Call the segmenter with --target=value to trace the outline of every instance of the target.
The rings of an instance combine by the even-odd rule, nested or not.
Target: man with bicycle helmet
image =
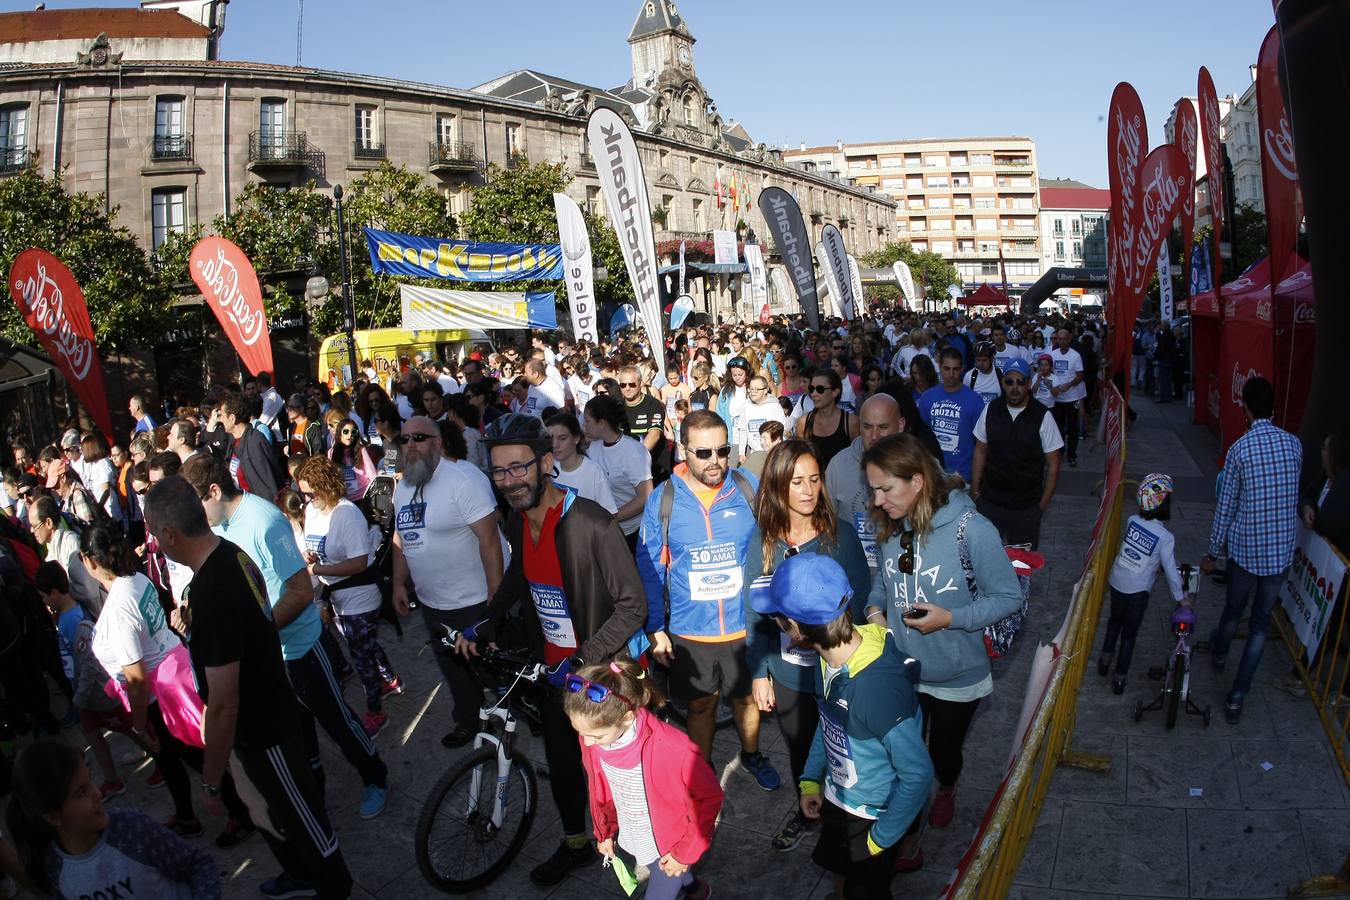
[[[625,651],[628,641],[646,624],[647,604],[635,563],[617,523],[606,509],[553,482],[552,436],[541,421],[533,416],[513,412],[490,423],[481,440],[491,459],[487,474],[511,508],[506,530],[512,557],[502,582],[489,603],[485,620],[465,631],[461,651],[476,654],[475,642],[492,641],[495,626],[519,605],[530,651],[548,667],[547,679],[552,688],[561,688],[566,675],[584,665],[606,661]],[[545,886],[560,883],[570,871],[597,860],[586,832],[586,784],[578,739],[563,708],[561,692],[549,689],[541,699],[540,714],[554,800],[562,819],[564,838],[555,854],[530,872],[532,882]]]

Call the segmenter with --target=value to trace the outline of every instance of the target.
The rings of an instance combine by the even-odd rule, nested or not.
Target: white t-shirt
[[[995,369],[1001,372],[1006,370],[1009,363],[1015,360],[1026,360],[1034,369],[1034,363],[1023,348],[1010,344],[1005,344],[1004,349],[1000,351],[995,347],[993,364]]]
[[[403,552],[420,601],[435,609],[451,611],[487,601],[487,580],[478,538],[471,525],[494,514],[496,507],[488,477],[470,462],[441,459],[428,483],[418,492],[406,477],[398,482],[394,497],[395,521]]]
[[[561,386],[547,379],[538,385],[529,385],[526,398],[519,411],[538,417],[542,417],[546,408],[553,407],[559,410],[565,409],[565,393]]]
[[[583,455],[578,457],[581,465],[571,471],[564,471],[560,464],[555,464],[553,471],[553,480],[556,485],[572,488],[582,497],[597,503],[612,514],[616,512],[618,507],[605,472],[592,460]]]
[[[651,464],[649,451],[639,440],[622,434],[614,445],[608,446],[601,441],[592,441],[587,448],[588,457],[598,465],[608,480],[617,509],[628,503],[636,496],[637,488],[642,482],[651,480]],[[639,510],[635,515],[619,523],[624,535],[631,535],[640,528],[643,510]]]
[[[335,508],[321,512],[313,502],[307,505],[304,519],[306,549],[319,555],[321,565],[340,563],[361,556],[366,556],[368,566],[373,560],[369,529],[365,517],[357,507],[346,499],[341,499]],[[348,588],[333,592],[330,598],[336,615],[348,616],[368,613],[379,609],[381,598],[379,586],[371,584]],[[335,584],[351,576],[319,575],[320,582],[328,585]]]
[[[1064,446],[1062,437],[1053,417],[1047,414],[1043,416],[1039,430],[1039,434],[1043,453],[1050,453],[1060,449]],[[974,439],[982,443],[988,444],[986,425],[988,405],[981,413],[973,430]],[[1016,408],[1009,406],[1008,411],[1011,418],[1015,421],[1029,406],[1024,406]]]
[[[147,673],[154,671],[181,642],[169,627],[155,587],[146,576],[138,573],[131,576],[119,577],[113,583],[95,626],[93,649],[95,656],[110,676],[125,682],[122,669],[140,661]]]
[[[120,505],[118,495],[113,484],[117,474],[109,458],[105,458],[91,462],[86,462],[82,459],[73,463],[72,467],[96,502],[107,493],[107,498],[103,506],[108,515],[115,520],[120,518]]]
[[[444,395],[457,394],[463,392],[463,386],[454,378],[447,374],[442,373],[437,375],[436,379],[442,388]]]
[[[986,407],[994,399],[1001,396],[1002,392],[999,374],[997,368],[991,368],[990,373],[982,373],[977,369],[972,369],[964,374],[962,383],[979,394]]]
[[[589,384],[575,374],[567,378],[566,385],[573,398],[578,416],[580,417],[585,405],[594,395],[594,387],[598,377],[591,373]]]
[[[1120,548],[1109,575],[1109,584],[1120,593],[1134,593],[1150,591],[1159,568],[1163,571],[1174,599],[1179,602],[1184,594],[1174,556],[1175,540],[1168,529],[1158,520],[1146,520],[1137,514],[1128,519],[1124,529]]]
[[[1057,348],[1050,352],[1052,359],[1053,385],[1059,387],[1068,384],[1078,374],[1084,371],[1083,363],[1080,354],[1072,348],[1062,351]],[[1073,388],[1060,393],[1056,398],[1056,402],[1065,403],[1081,400],[1086,397],[1087,391],[1085,383],[1081,382]]]
[[[761,425],[767,422],[774,421],[785,424],[785,416],[779,403],[771,396],[759,404],[746,402],[742,408],[744,427],[744,443],[737,446],[744,447],[748,446],[752,452],[763,449],[761,436],[759,430]]]

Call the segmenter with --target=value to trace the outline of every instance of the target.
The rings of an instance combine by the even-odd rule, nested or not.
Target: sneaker
[[[221,849],[229,849],[241,843],[257,830],[251,822],[244,822],[231,818],[227,822],[223,831],[215,840],[215,846]]]
[[[375,785],[367,785],[363,791],[360,804],[359,811],[361,819],[370,819],[376,817],[384,810],[387,800],[388,788]]]
[[[177,816],[172,816],[163,823],[165,827],[181,837],[191,837],[201,835],[203,831],[202,823],[197,819],[180,820]]]
[[[1299,677],[1291,675],[1275,677],[1271,683],[1276,689],[1297,698],[1301,699],[1307,697],[1307,689],[1303,682]]]
[[[1120,677],[1116,677],[1113,681],[1112,690],[1113,694],[1118,695],[1122,695],[1125,690],[1126,682],[1124,678]]]
[[[909,874],[921,870],[924,865],[924,854],[921,847],[914,857],[902,857],[897,854],[894,865],[894,871],[898,874]]]
[[[741,766],[752,775],[761,789],[767,792],[777,790],[781,785],[781,778],[768,759],[760,751],[749,754],[741,753]]]
[[[954,792],[939,790],[930,811],[929,824],[936,828],[944,828],[950,824],[954,816],[955,807]]]
[[[597,860],[598,856],[592,844],[588,841],[580,847],[572,847],[565,839],[560,842],[558,849],[549,859],[532,869],[529,875],[531,882],[539,886],[552,886],[560,883],[574,870],[591,864]]]
[[[711,887],[707,882],[695,877],[691,884],[682,889],[679,896],[685,900],[709,900],[712,893]]]
[[[102,800],[107,801],[125,793],[125,783],[119,780],[103,782],[99,788]]]
[[[804,836],[812,827],[812,822],[803,815],[800,810],[796,810],[789,819],[770,841],[774,850],[781,852],[787,852],[796,848]]]
[[[463,726],[456,726],[455,729],[443,736],[441,740],[442,746],[448,749],[461,747],[469,743],[474,739],[478,732],[476,730],[467,728]]]
[[[1098,658],[1097,671],[1098,675],[1103,677],[1108,675],[1111,664],[1113,660],[1111,656],[1103,655]]]
[[[381,699],[392,694],[400,695],[404,693],[404,685],[398,677],[394,676],[391,680],[384,682],[381,686],[380,691]]]
[[[317,896],[315,890],[309,882],[293,877],[284,872],[279,875],[265,882],[260,886],[260,890],[263,895],[274,900],[286,900],[286,898],[300,898]]]
[[[1224,706],[1224,714],[1225,720],[1228,724],[1233,725],[1239,724],[1242,711],[1242,703],[1240,702],[1226,702]]]
[[[362,722],[363,727],[368,736],[373,740],[382,731],[388,721],[388,715],[382,712],[368,712],[364,714]]]
[[[165,782],[161,771],[157,765],[145,782],[146,786],[153,789],[164,787]]]
[[[1070,457],[1068,461],[1068,466],[1077,468],[1078,464],[1078,459],[1075,457]]]

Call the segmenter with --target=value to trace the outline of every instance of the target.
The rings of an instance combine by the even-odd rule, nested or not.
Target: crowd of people
[[[383,702],[405,686],[381,644],[381,632],[416,610],[430,637],[458,631],[459,643],[430,642],[453,709],[444,748],[464,748],[477,734],[484,685],[473,659],[485,643],[521,642],[548,669],[538,713],[563,840],[529,877],[546,886],[604,858],[648,868],[648,898],[706,897],[712,888],[692,871],[710,846],[724,790],[712,767],[719,710],[727,706],[740,750],[733,766],[766,793],[793,785],[771,848],[786,853],[819,828],[812,859],[836,877],[839,897],[889,897],[891,877],[923,867],[923,834],[953,822],[967,729],[994,682],[984,629],[1017,614],[1024,598],[1004,545],[1034,549],[1063,466],[1073,467],[1096,399],[1103,334],[1090,318],[974,318],[887,311],[813,333],[800,320],[753,327],[693,325],[654,347],[639,333],[591,344],[537,334],[529,347],[479,345],[461,359],[412,358],[382,369],[365,360],[350,386],[297,378],[284,395],[267,374],[207,389],[198,403],[129,401],[134,427],[123,446],[74,427],[41,449],[15,439],[4,479],[0,572],[10,604],[0,604],[0,675],[13,728],[40,736],[14,760],[0,868],[41,894],[74,898],[133,881],[125,895],[216,897],[222,892],[197,810],[225,818],[215,844],[225,849],[259,834],[275,859],[264,896],[346,898],[353,881],[329,817],[317,732],[321,727],[361,780],[360,817],[380,816],[391,786],[377,740],[391,720]],[[127,788],[106,739],[110,731],[125,735],[155,761],[150,783],[165,785],[175,811],[162,823],[107,803]],[[1116,673],[1126,675],[1144,571],[1122,580],[1108,651],[1125,628]],[[783,773],[759,747],[766,719],[781,730],[790,770]],[[1154,349],[1159,381],[1173,378]],[[97,774],[71,744],[89,747]]]

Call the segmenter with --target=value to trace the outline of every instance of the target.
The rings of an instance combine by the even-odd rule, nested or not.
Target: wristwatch
[[[206,795],[210,797],[218,797],[221,793],[221,787],[218,785],[213,785],[203,781],[201,786]]]

